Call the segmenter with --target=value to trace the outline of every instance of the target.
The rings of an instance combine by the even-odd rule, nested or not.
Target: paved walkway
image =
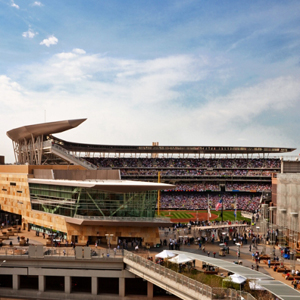
[[[230,252],[224,257],[220,257],[218,254],[220,249],[219,244],[221,242],[209,243],[205,244],[205,253],[210,252],[210,256],[213,257],[213,252],[216,252],[216,257],[228,261],[233,261],[241,260],[243,265],[250,268],[253,266],[255,267],[255,263],[252,259],[252,252],[259,251],[260,254],[264,246],[258,245],[257,249],[252,249],[251,253],[249,250],[249,243],[240,247],[240,258],[237,258],[237,251],[238,247],[231,240],[229,243]],[[261,262],[259,265],[259,272],[270,275],[276,280],[280,281],[290,286],[291,286],[291,281],[286,280],[281,273],[274,272],[273,269],[268,267],[268,265]],[[181,251],[191,252],[197,254],[203,254],[203,251],[199,249],[198,245],[185,245],[180,248]],[[164,231],[161,231],[161,240],[167,239],[168,242],[170,237],[173,239],[174,236],[172,231],[169,235],[171,236],[165,236]],[[273,250],[273,246],[266,245],[266,253],[270,255]],[[284,265],[290,268],[290,260],[284,259]],[[281,257],[280,251],[277,245],[275,252],[276,256]],[[156,249],[155,254],[165,249],[170,249],[167,247]],[[300,270],[300,262],[296,261],[296,269]]]
[[[213,252],[216,252],[216,258],[218,258],[229,261],[234,261],[241,260],[243,265],[250,268],[255,264],[252,260],[251,252],[249,250],[249,244],[244,246],[240,247],[240,258],[237,258],[237,247],[231,240],[229,244],[230,253],[224,257],[219,257],[218,253],[220,248],[219,243],[215,242],[214,244],[208,242],[205,246],[206,255],[208,251],[213,258]],[[29,238],[29,244],[38,245],[46,245],[47,239],[43,239],[42,235],[36,237],[36,232],[33,230],[28,231],[26,230],[22,230],[18,235],[25,237],[25,239]],[[259,266],[259,271],[265,274],[269,274],[275,279],[283,282],[287,284],[287,285],[291,285],[291,281],[287,281],[282,275],[282,273],[275,272],[271,269],[269,269],[267,265],[261,262]],[[198,245],[191,245],[189,246],[185,245],[181,246],[181,250],[186,252],[199,253],[203,254],[202,250],[199,250]],[[13,236],[11,236],[9,240],[3,240],[3,245],[9,246],[11,240],[14,246],[19,246],[17,238],[17,233]],[[149,253],[153,256],[163,250],[169,247],[162,247],[160,248],[153,248]],[[266,250],[267,254],[271,254],[273,247],[267,245]],[[169,240],[169,237],[164,235],[164,231],[160,231],[162,240],[166,239]],[[290,260],[284,260],[284,264],[287,266],[290,266]],[[253,251],[262,251],[262,247],[263,246],[259,245],[257,250],[253,248]],[[276,249],[276,255],[280,256],[280,252],[277,246]],[[300,270],[300,263],[297,261],[296,269]],[[104,247],[98,246],[99,250]],[[91,245],[91,248],[94,248],[94,245]],[[173,238],[173,234],[171,237]]]

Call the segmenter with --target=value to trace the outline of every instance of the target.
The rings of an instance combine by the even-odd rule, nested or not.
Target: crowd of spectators
[[[219,194],[217,193],[213,194],[209,193],[201,193],[193,192],[189,193],[183,192],[162,192],[160,201],[162,209],[182,209],[193,210],[200,209],[207,210],[208,206],[208,203],[210,203],[211,210],[215,209],[216,205],[221,198],[223,201],[223,209],[234,209],[236,204],[238,210],[255,211],[259,208],[260,199],[260,195],[251,195],[244,193],[232,194],[234,193],[223,193]]]
[[[215,170],[193,169],[153,169],[155,168],[147,169],[126,169],[120,168],[121,176],[129,176],[133,177],[144,176],[152,176],[157,177],[159,170],[162,177],[186,176],[188,177],[193,176],[204,176],[227,177],[238,177],[242,176],[249,177],[271,177],[271,174],[276,171],[250,170],[245,169],[225,170]]]
[[[241,210],[254,211],[259,208],[260,192],[271,190],[271,182],[267,183],[263,182],[224,182],[225,186],[225,191],[221,192],[220,183],[214,181],[218,181],[218,178],[235,177],[252,177],[265,177],[270,179],[272,173],[280,171],[280,159],[248,158],[141,158],[124,157],[122,158],[84,158],[100,168],[105,168],[120,169],[121,177],[126,179],[141,180],[147,177],[157,178],[159,171],[161,176],[167,181],[173,178],[180,177],[176,180],[190,180],[187,182],[177,182],[175,188],[171,190],[162,191],[161,196],[161,209],[207,209],[208,199],[213,210],[222,196],[224,209],[234,209],[235,203],[237,203],[237,209]],[[217,177],[212,182],[192,182],[194,177],[198,177],[201,176]]]
[[[280,159],[267,159],[259,158],[255,159],[237,158],[168,158],[132,158],[128,157],[118,158],[92,158],[86,157],[85,159],[96,165],[101,168],[162,168],[198,168],[231,169],[280,169]]]
[[[260,191],[258,192],[266,191],[270,191],[271,189],[271,183],[252,183],[246,182],[248,183],[227,183],[225,188],[227,192],[228,191],[236,190],[243,191]]]
[[[166,190],[164,191],[167,192],[175,191],[188,192],[192,192],[215,191],[221,191],[221,189],[219,183],[203,182],[197,182],[185,183],[179,182],[174,185],[176,185],[174,189]],[[233,190],[246,191],[250,192],[256,191],[260,192],[265,191],[270,191],[271,189],[271,183],[253,183],[244,182],[240,183],[226,183],[225,186],[225,190],[228,191],[235,191]]]

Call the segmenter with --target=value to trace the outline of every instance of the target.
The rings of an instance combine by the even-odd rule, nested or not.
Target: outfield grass
[[[234,211],[223,211],[223,220],[226,221],[226,220],[235,221]],[[244,220],[249,221],[250,219],[242,217],[240,211],[239,212],[238,210],[236,219],[237,221]],[[214,211],[213,213],[218,215],[219,217],[216,219],[214,220],[221,221],[221,216],[220,218],[221,211]]]
[[[170,212],[170,213],[165,211],[161,211],[160,215],[164,217],[170,217],[172,219],[184,219],[193,218],[193,214],[192,216],[189,212],[188,214],[189,211],[174,211]]]
[[[186,210],[182,211],[178,210],[176,211],[169,211],[171,212],[166,211],[162,211],[160,212],[160,216],[164,217],[168,217],[172,219],[189,219],[193,218],[193,215],[189,213],[195,213],[198,211],[190,211]],[[226,221],[226,220],[235,221],[234,211],[223,211],[223,220]],[[219,216],[215,219],[213,220],[220,221],[221,221],[221,216],[220,218],[221,211],[212,211],[211,213]],[[239,220],[244,220],[249,221],[250,219],[245,218],[241,216],[241,212],[238,211],[236,220],[241,221]],[[198,213],[207,213],[207,211],[201,210],[199,210]],[[156,211],[156,215],[157,217],[157,213]]]

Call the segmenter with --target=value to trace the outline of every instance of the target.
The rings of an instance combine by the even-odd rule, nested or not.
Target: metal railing
[[[74,215],[74,218],[89,220],[102,220],[106,221],[110,220],[114,221],[127,221],[134,222],[132,221],[140,222],[144,221],[151,222],[169,222],[170,220],[169,218],[165,217],[156,218],[146,217],[122,217],[104,216],[90,216]]]
[[[118,258],[120,259],[125,258],[139,265],[164,277],[164,278],[172,280],[176,285],[180,284],[190,290],[200,294],[210,299],[225,299],[240,300],[244,298],[246,300],[256,300],[253,296],[248,293],[231,289],[219,288],[213,288],[198,281],[192,279],[188,277],[144,258],[132,252],[121,249],[108,249],[91,249],[91,253],[90,260],[108,260],[114,258]],[[2,247],[0,250],[1,259],[7,258],[8,259],[13,257],[22,259],[42,259],[40,258],[49,259],[64,259],[68,260],[85,259],[84,255],[84,251],[82,251],[82,257],[78,258],[78,254],[76,257],[76,249],[71,248],[49,247],[43,247],[42,256],[29,255],[29,247]]]
[[[226,288],[213,288],[198,281],[192,279],[186,276],[171,270],[167,268],[155,263],[140,256],[131,252],[124,250],[124,257],[132,261],[149,270],[149,271],[153,271],[157,274],[164,276],[164,277],[184,286],[189,289],[209,298],[210,299],[226,299],[239,300],[244,298],[246,300],[256,300],[251,294],[244,292]]]
[[[71,160],[79,165],[86,167],[88,169],[96,170],[97,168],[98,167],[94,165],[86,160],[82,159],[83,158],[73,156],[71,153],[62,147],[54,143],[49,143],[49,140],[46,145],[44,142],[44,147],[47,146],[51,148],[49,149],[54,149],[54,151],[56,151],[66,156]]]
[[[42,255],[38,257],[40,258],[42,257],[46,259],[51,257],[54,258],[71,258],[75,259],[76,255],[75,254],[75,249],[70,247],[66,248],[62,246],[60,247],[48,247],[44,246],[43,248]],[[30,256],[28,245],[27,247],[0,247],[0,256],[9,258],[10,257],[17,257],[36,258],[36,255]],[[116,249],[116,250],[108,248],[106,249],[94,249],[90,248],[91,252],[91,259],[100,259],[119,258],[123,257],[124,251],[123,249]],[[81,257],[84,258],[84,255]]]

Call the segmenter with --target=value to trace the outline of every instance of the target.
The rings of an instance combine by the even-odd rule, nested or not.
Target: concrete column
[[[147,284],[147,299],[153,299],[153,285],[152,283],[148,281]]]
[[[20,286],[20,275],[17,274],[13,274],[13,289],[15,290],[19,290]]]
[[[125,297],[125,279],[124,277],[120,277],[119,280],[119,296],[121,297]]]
[[[38,287],[40,292],[44,292],[45,290],[45,285],[46,285],[45,281],[46,279],[44,275],[39,275],[38,278]]]
[[[91,291],[92,295],[97,295],[98,293],[98,278],[96,277],[92,277],[91,280]]]
[[[71,292],[71,277],[69,276],[65,276],[65,293],[70,294]]]

